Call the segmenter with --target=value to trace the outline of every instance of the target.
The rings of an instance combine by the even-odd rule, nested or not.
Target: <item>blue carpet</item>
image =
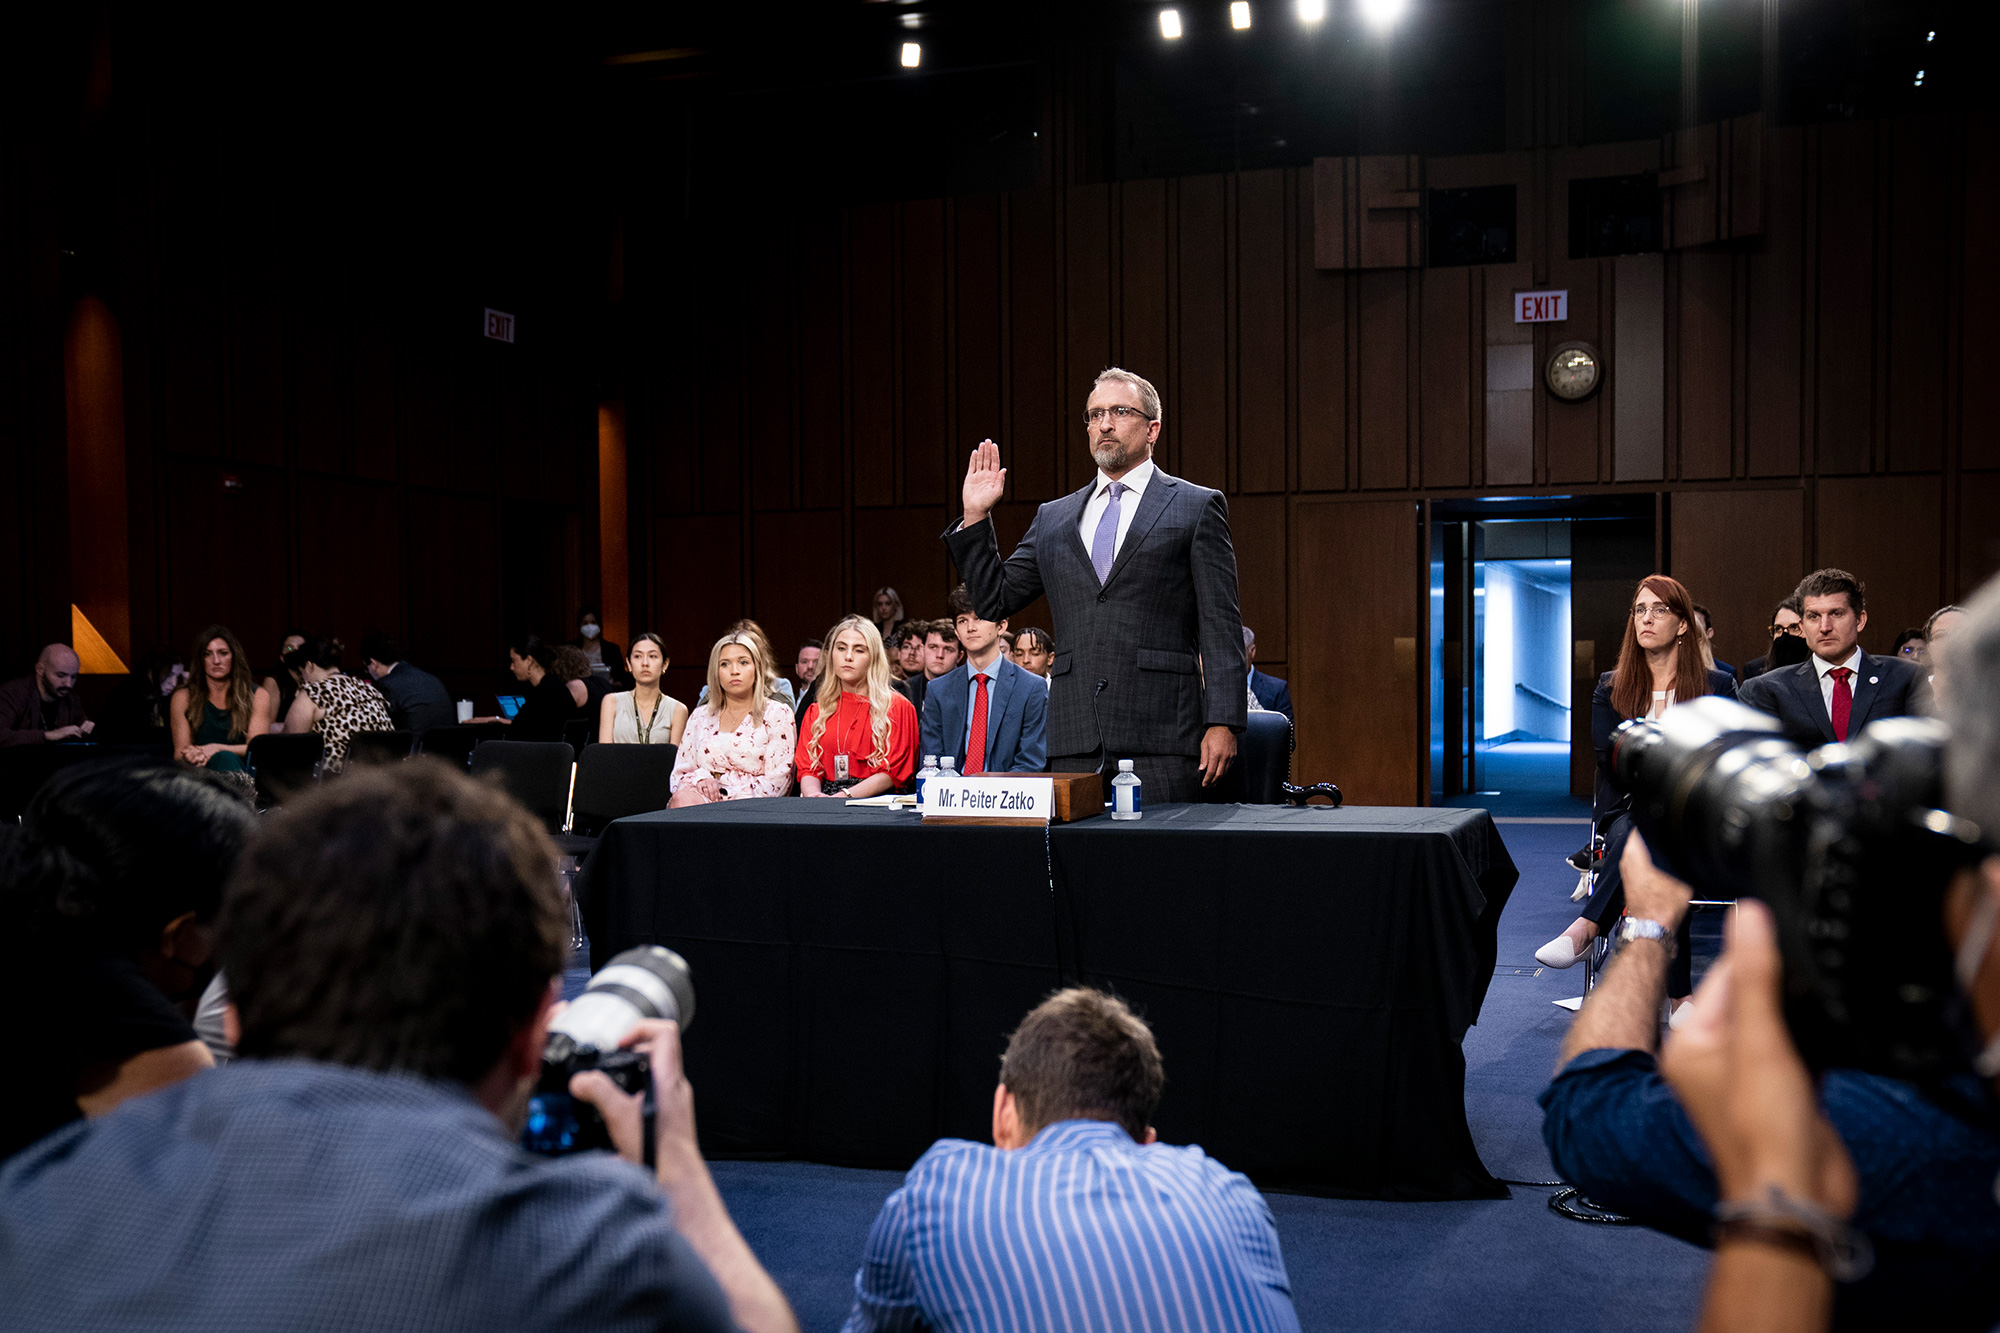
[[[1545,1207],[1552,1190],[1516,1187],[1510,1200],[1430,1204],[1397,1204],[1269,1195],[1303,1326],[1307,1329],[1613,1329],[1627,1333],[1691,1328],[1707,1263],[1706,1252],[1641,1228],[1592,1226],[1561,1219]],[[1546,1083],[1571,1016],[1551,1001],[1581,992],[1581,971],[1538,970],[1532,952],[1574,918],[1568,893],[1576,878],[1562,859],[1584,842],[1588,809],[1564,795],[1544,792],[1493,807],[1522,878],[1499,925],[1499,970],[1477,1025],[1466,1037],[1468,1117],[1483,1160],[1497,1176],[1526,1180],[1553,1179],[1533,1099]],[[900,1175],[796,1163],[722,1162],[713,1167],[723,1195],[745,1236],[789,1296],[806,1330],[837,1329],[850,1305],[852,1279],[872,1218]],[[1574,817],[1574,824],[1512,822]]]

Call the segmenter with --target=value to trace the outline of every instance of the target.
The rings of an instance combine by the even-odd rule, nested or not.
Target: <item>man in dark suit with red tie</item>
[[[1857,641],[1867,622],[1863,583],[1842,569],[1824,568],[1805,577],[1794,594],[1801,601],[1803,634],[1813,655],[1797,666],[1776,669],[1744,682],[1739,695],[1742,702],[1778,718],[1790,740],[1806,748],[1850,740],[1875,719],[1925,712],[1923,674],[1909,662],[1862,652]]]

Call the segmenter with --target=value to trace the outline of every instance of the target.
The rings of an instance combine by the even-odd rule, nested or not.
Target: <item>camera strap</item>
[[[1984,964],[2000,921],[2000,897],[1981,882],[1979,899],[1956,957],[1956,972],[1961,990],[1969,995]],[[2000,1075],[2000,1034],[1996,1034],[1974,1060],[1975,1071],[1983,1078],[1991,1079]]]

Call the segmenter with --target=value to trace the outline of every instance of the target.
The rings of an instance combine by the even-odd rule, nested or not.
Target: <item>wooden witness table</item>
[[[684,1047],[705,1150],[712,1155],[789,1157],[854,1166],[905,1168],[939,1136],[987,1139],[1000,1052],[1024,1013],[1061,984],[1106,986],[1135,1004],[1158,1036],[1168,1079],[1156,1126],[1165,1142],[1192,1143],[1268,1187],[1364,1197],[1428,1199],[1503,1195],[1477,1156],[1464,1116],[1462,1036],[1477,1014],[1495,963],[1495,924],[1518,875],[1487,813],[1477,810],[1180,805],[1150,806],[1136,823],[1097,818],[1043,828],[922,824],[912,812],[780,797],[666,811],[611,824],[576,883],[596,966],[636,943],[664,943],[689,959],[701,1002]]]

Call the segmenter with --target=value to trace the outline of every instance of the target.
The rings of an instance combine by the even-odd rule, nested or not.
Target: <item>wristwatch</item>
[[[1673,959],[1677,953],[1677,943],[1673,930],[1654,920],[1643,918],[1626,917],[1621,921],[1613,936],[1615,944],[1620,947],[1636,939],[1650,939],[1658,941],[1663,947],[1669,960]]]

